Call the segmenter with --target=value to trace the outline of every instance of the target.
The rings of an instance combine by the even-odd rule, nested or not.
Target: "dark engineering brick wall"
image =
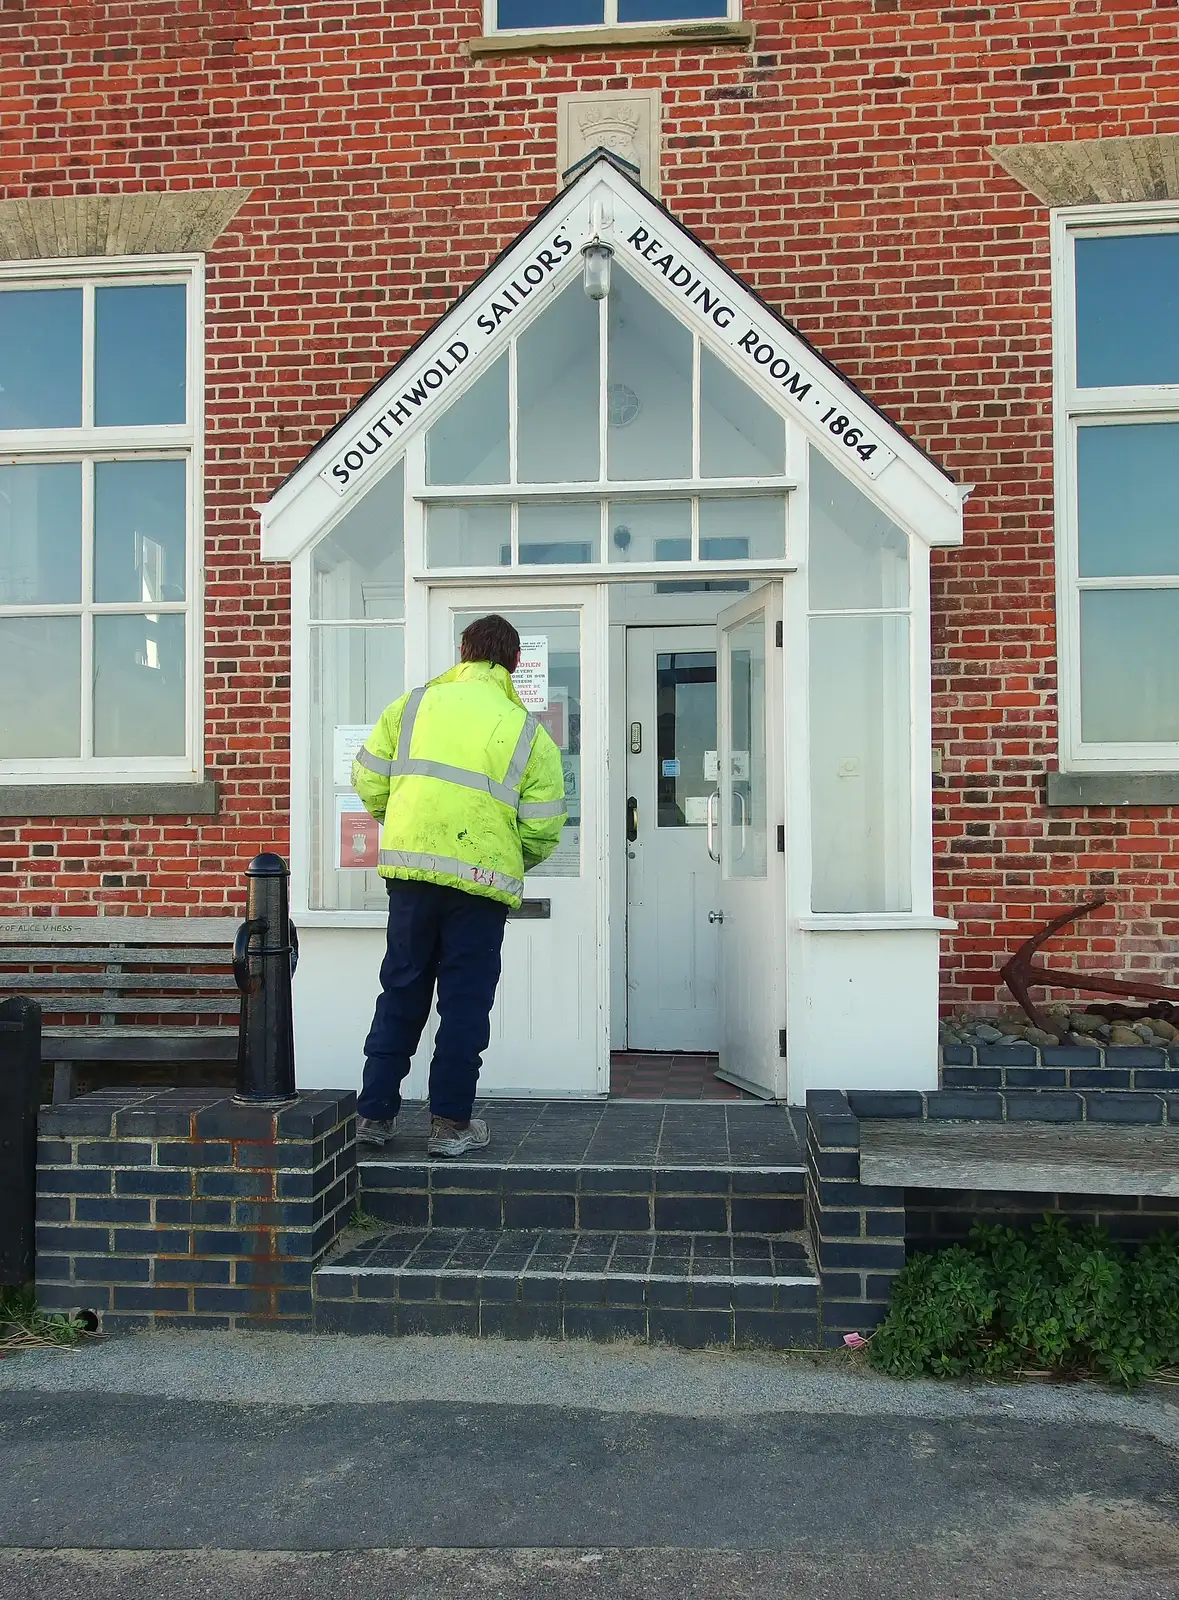
[[[287,572],[259,564],[256,504],[554,194],[558,97],[571,90],[657,87],[663,93],[664,196],[674,212],[960,479],[978,486],[967,507],[965,549],[934,554],[935,741],[944,752],[935,812],[938,909],[961,919],[945,946],[945,1003],[959,1007],[993,1000],[1000,957],[1055,905],[1103,888],[1115,904],[1060,942],[1073,963],[1173,970],[1179,921],[1177,825],[1169,809],[1045,811],[1042,775],[1056,761],[1049,214],[993,161],[992,144],[1179,131],[1179,34],[1174,3],[1056,0],[959,6],[899,0],[745,0],[755,45],[563,52],[472,61],[462,46],[481,29],[479,1],[404,4],[402,0],[6,0],[0,9],[0,185],[9,198],[246,185],[252,196],[208,258],[205,586],[207,767],[223,788],[216,819],[29,820],[0,827],[0,914],[225,910],[237,899],[241,860],[263,846],[288,852],[289,638]]]

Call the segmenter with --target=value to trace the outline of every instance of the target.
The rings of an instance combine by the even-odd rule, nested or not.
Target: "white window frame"
[[[741,21],[741,0],[726,0],[726,9],[723,15],[711,18],[684,17],[625,23],[617,22],[619,0],[603,0],[604,14],[602,21],[593,23],[557,23],[520,28],[505,28],[498,25],[499,0],[484,0],[484,31],[487,36],[504,36],[575,32],[606,28],[645,31],[655,27],[667,27]]]
[[[1179,421],[1179,384],[1080,388],[1076,387],[1075,242],[1078,237],[1179,232],[1179,208],[1174,201],[1144,204],[1077,207],[1058,210],[1052,216],[1054,367],[1054,469],[1059,711],[1058,751],[1060,770],[1080,772],[1179,772],[1179,742],[1085,742],[1082,737],[1081,708],[1080,598],[1084,590],[1179,588],[1179,575],[1084,579],[1079,574],[1077,474],[1077,434],[1080,426],[1140,422]]]
[[[0,430],[0,465],[79,460],[83,461],[83,522],[91,516],[94,461],[176,458],[187,460],[185,601],[144,604],[94,602],[85,582],[80,603],[38,606],[0,605],[0,617],[35,615],[78,615],[83,618],[81,667],[82,753],[79,757],[0,759],[0,782],[7,784],[73,783],[159,780],[200,782],[204,776],[203,588],[204,256],[193,254],[19,262],[0,265],[0,293],[5,289],[83,288],[83,423],[81,427],[39,430]],[[92,649],[94,615],[168,612],[186,615],[185,754],[166,757],[97,757],[89,753],[93,736]],[[187,416],[184,424],[98,427],[93,424],[94,291],[98,287],[175,284],[187,286]],[[83,545],[84,572],[92,560],[92,547]]]

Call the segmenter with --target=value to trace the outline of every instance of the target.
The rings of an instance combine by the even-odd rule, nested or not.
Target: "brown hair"
[[[513,625],[501,616],[493,614],[471,622],[461,636],[461,661],[466,662],[488,661],[503,667],[511,674],[518,666],[521,646],[519,634]]]

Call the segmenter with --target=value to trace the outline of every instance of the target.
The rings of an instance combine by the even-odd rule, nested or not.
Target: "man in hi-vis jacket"
[[[520,659],[520,636],[508,620],[492,615],[472,623],[462,634],[460,665],[388,706],[355,759],[352,784],[368,811],[382,823],[378,866],[389,894],[387,949],[380,972],[381,992],[365,1047],[366,1062],[358,1109],[358,1140],[381,1146],[391,1140],[401,1103],[400,1089],[427,1021],[436,985],[440,1020],[429,1078],[431,1119],[428,1153],[453,1157],[489,1144],[487,1123],[471,1116],[501,965],[501,948],[508,911],[522,903],[524,872],[548,858],[558,841],[566,814],[561,756],[550,734],[523,706],[511,681]]]

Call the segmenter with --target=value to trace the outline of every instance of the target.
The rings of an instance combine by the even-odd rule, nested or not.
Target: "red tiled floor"
[[[715,1077],[719,1057],[710,1054],[621,1052],[611,1052],[611,1096],[615,1098],[661,1100],[740,1100],[752,1098],[736,1087]]]

